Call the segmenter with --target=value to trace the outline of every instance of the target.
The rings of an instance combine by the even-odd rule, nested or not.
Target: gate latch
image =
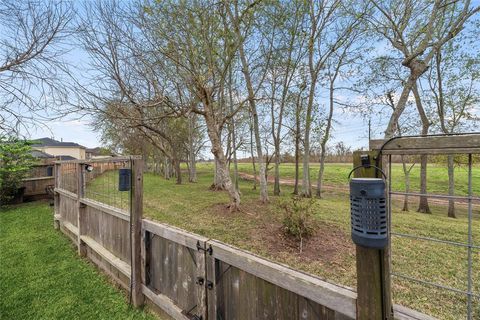
[[[196,246],[198,251],[204,251],[210,255],[212,255],[213,251],[213,249],[211,245],[209,245],[207,249],[204,249],[201,245],[199,241],[198,240]]]

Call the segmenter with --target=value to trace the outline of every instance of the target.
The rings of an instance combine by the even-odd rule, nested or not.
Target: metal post
[[[59,209],[60,205],[60,198],[56,190],[60,186],[59,183],[60,171],[59,173],[60,164],[55,163],[54,166],[54,218],[54,228],[57,230],[61,229],[60,228],[60,213]]]
[[[77,221],[78,235],[77,239],[78,249],[78,254],[81,256],[86,256],[87,252],[87,247],[83,240],[82,242],[82,237],[85,233],[85,229],[86,225],[85,221],[86,207],[81,201],[84,197],[85,190],[84,177],[84,164],[80,162],[76,164],[77,199]]]
[[[468,272],[467,297],[467,319],[473,319],[472,310],[472,248],[473,244],[472,237],[472,224],[473,220],[472,199],[472,154],[468,154],[468,198],[469,196],[468,203],[468,250],[467,248],[468,256],[468,269],[467,274]]]

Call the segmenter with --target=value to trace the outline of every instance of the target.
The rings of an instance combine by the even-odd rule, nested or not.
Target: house
[[[112,157],[116,156],[116,154],[105,148],[99,147],[95,147],[97,148],[87,148],[86,151],[86,159],[100,159]]]
[[[39,151],[45,154],[53,156],[59,160],[85,159],[86,159],[86,149],[85,147],[73,142],[67,142],[59,141],[49,138],[41,138],[39,139],[35,139],[35,143],[32,145],[32,149]]]

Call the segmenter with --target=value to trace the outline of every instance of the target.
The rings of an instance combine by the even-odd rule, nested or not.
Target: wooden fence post
[[[132,195],[131,210],[131,248],[132,252],[131,257],[131,291],[133,305],[136,307],[143,305],[144,301],[144,297],[142,291],[142,266],[141,248],[142,246],[142,228],[143,206],[143,168],[144,164],[142,159],[135,159],[131,158],[132,176],[132,187],[131,191]]]
[[[86,219],[85,214],[86,206],[80,202],[82,198],[84,198],[85,193],[84,174],[84,163],[79,162],[76,167],[77,179],[77,205],[76,203],[77,211],[77,220],[78,236],[77,240],[78,246],[78,254],[81,256],[86,256],[86,244],[82,241],[81,236],[85,234],[85,229],[86,225],[85,220]]]
[[[59,213],[60,198],[58,194],[55,190],[55,189],[59,188],[60,164],[55,163],[54,166],[54,218],[54,228],[57,230],[61,229],[60,228],[60,211]]]
[[[390,254],[389,245],[383,250],[368,248],[356,245],[357,288],[357,320],[393,319],[390,277],[390,265],[389,258]],[[371,165],[375,165],[376,151],[358,151],[353,153],[353,165],[356,167],[361,165],[361,155],[369,155]],[[372,178],[376,178],[376,169],[372,167],[368,168],[362,168],[354,172],[354,177]],[[390,200],[387,194],[387,201],[391,201]],[[382,163],[378,164],[381,168]]]

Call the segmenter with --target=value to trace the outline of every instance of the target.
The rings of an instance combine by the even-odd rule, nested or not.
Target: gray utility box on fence
[[[385,183],[383,179],[375,178],[354,178],[350,180],[351,228],[352,239],[355,244],[369,248],[382,249],[386,247],[388,243],[388,233],[387,210],[385,192]]]

